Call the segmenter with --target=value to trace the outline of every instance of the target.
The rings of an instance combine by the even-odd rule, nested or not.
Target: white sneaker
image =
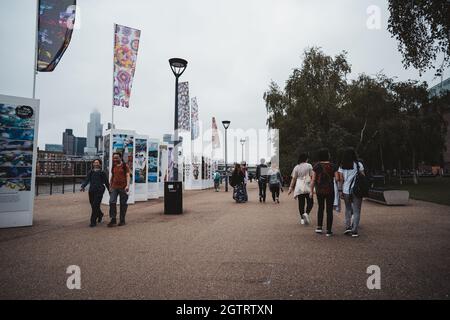
[[[308,225],[311,224],[311,220],[309,216],[310,215],[306,213],[302,215],[304,216],[303,217],[307,225],[308,223]]]
[[[304,225],[305,224],[305,220],[303,219],[301,219],[300,222],[301,225]]]

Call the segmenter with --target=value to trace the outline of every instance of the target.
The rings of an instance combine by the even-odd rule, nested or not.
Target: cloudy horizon
[[[141,38],[129,109],[116,107],[115,122],[117,128],[133,130],[139,133],[162,139],[162,134],[173,132],[174,92],[174,77],[168,65],[168,58],[179,57],[189,60],[188,66],[180,81],[189,81],[191,97],[197,96],[200,120],[209,127],[213,116],[219,121],[226,119],[232,121],[232,128],[265,128],[266,113],[263,95],[272,80],[282,87],[293,69],[301,65],[303,50],[315,46],[321,47],[326,54],[333,56],[345,50],[352,68],[350,80],[362,73],[372,75],[381,72],[400,81],[411,79],[428,82],[430,87],[440,82],[431,70],[420,76],[417,70],[403,68],[402,57],[398,51],[397,42],[386,29],[389,15],[386,1],[328,1],[262,0],[233,1],[228,0],[162,1],[78,0],[80,27],[75,30],[68,49],[54,72],[37,74],[36,97],[40,102],[39,147],[43,148],[45,144],[61,144],[63,131],[67,128],[73,129],[75,135],[85,137],[90,113],[96,109],[101,113],[102,123],[111,122],[113,51],[113,24],[118,23],[142,30]],[[0,94],[32,97],[36,0],[1,1],[0,8],[0,37],[5,44],[0,49],[1,71]],[[366,24],[369,17],[367,9],[373,5],[381,9],[380,29],[369,29]],[[450,76],[447,69],[443,79]]]

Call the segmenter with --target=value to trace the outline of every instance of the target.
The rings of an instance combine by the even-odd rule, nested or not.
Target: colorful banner
[[[189,94],[189,82],[182,82],[178,84],[178,129],[181,130],[190,131],[190,117]]]
[[[200,129],[199,126],[199,111],[198,109],[197,98],[195,97],[191,99],[191,139],[194,140],[198,138]]]
[[[215,149],[220,148],[220,142],[218,129],[215,117],[212,117],[212,148]]]
[[[114,72],[113,76],[114,80],[113,97],[113,105],[129,108],[129,102],[131,93],[132,83],[135,71],[140,35],[141,31],[139,30],[115,24],[114,56]]]
[[[65,52],[71,40],[75,20],[76,4],[76,0],[39,0],[39,7],[38,34],[37,71],[44,72],[49,72],[53,71]]]

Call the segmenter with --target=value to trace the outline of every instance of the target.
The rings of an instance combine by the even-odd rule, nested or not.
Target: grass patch
[[[416,186],[411,179],[403,179],[403,183],[401,186],[398,181],[391,181],[386,187],[393,188],[403,190],[408,190],[412,199],[427,201],[431,202],[450,206],[450,177],[435,177],[419,178],[419,182]]]

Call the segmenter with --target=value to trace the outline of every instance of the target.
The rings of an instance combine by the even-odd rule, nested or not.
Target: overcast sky
[[[102,122],[111,121],[113,54],[113,22],[140,29],[142,33],[129,109],[116,108],[115,121],[118,128],[129,129],[158,138],[172,130],[174,111],[174,78],[167,61],[170,57],[182,57],[189,61],[188,67],[181,80],[190,82],[190,94],[198,99],[200,118],[209,128],[212,115],[219,120],[231,120],[233,128],[265,128],[266,115],[263,94],[272,79],[282,86],[294,67],[300,67],[302,53],[307,47],[320,46],[327,54],[334,55],[343,50],[348,51],[348,59],[352,67],[351,79],[362,73],[374,74],[382,70],[389,76],[396,76],[400,80],[417,79],[436,84],[441,79],[435,79],[432,71],[420,77],[416,69],[404,70],[396,42],[386,30],[388,16],[387,1],[345,0],[163,0],[78,0],[80,28],[74,31],[70,46],[54,72],[37,75],[37,98],[41,101],[39,145],[42,149],[45,143],[61,143],[63,129],[72,128],[76,136],[86,136],[86,127],[91,110],[97,109],[102,113]],[[0,94],[32,97],[36,0],[0,0]],[[370,30],[366,25],[368,17],[367,8],[376,4],[381,10],[381,30]]]

